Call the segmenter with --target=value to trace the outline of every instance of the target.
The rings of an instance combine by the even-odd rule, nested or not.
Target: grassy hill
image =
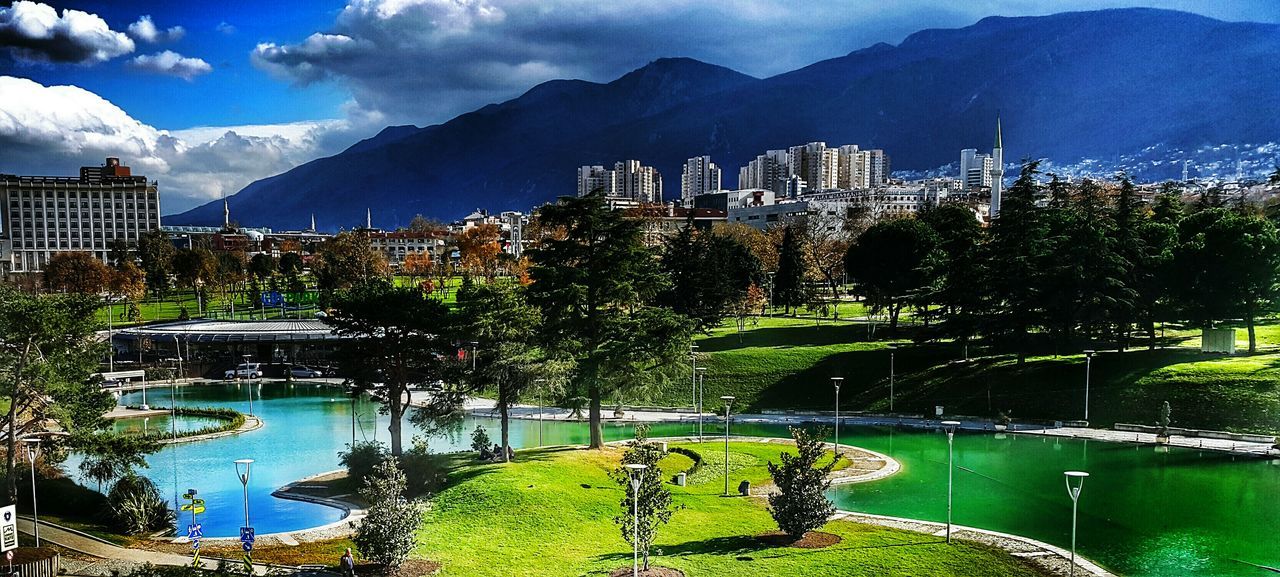
[[[980,356],[988,353],[973,346],[967,362],[963,348],[956,343],[914,344],[908,341],[875,341],[864,323],[826,322],[816,327],[812,319],[766,318],[740,335],[732,323],[698,339],[701,366],[707,366],[705,399],[714,399],[723,394],[735,395],[747,410],[778,409],[831,409],[835,398],[830,377],[845,377],[840,397],[842,411],[889,411],[890,343],[899,346],[894,354],[895,412],[933,415],[933,406],[943,405],[947,413],[993,417],[1003,410],[1020,419],[1073,420],[1084,417],[1085,360],[1082,354],[1032,356],[1020,367],[1012,356]],[[1104,351],[1094,357],[1090,387],[1090,423],[1099,427],[1121,422],[1153,424],[1161,401],[1170,401],[1176,426],[1264,433],[1280,433],[1280,323],[1259,327],[1259,354],[1228,356],[1200,354],[1197,330],[1167,330],[1160,349],[1135,348],[1123,353]],[[671,384],[657,392],[653,401],[668,406],[690,405],[688,380]],[[1247,336],[1240,329],[1238,346],[1243,351]]]

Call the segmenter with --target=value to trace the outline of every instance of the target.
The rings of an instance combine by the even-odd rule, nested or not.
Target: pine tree
[[[1041,296],[1043,289],[1041,269],[1049,250],[1045,225],[1034,200],[1038,187],[1034,178],[1038,171],[1038,161],[1029,161],[1023,165],[1020,176],[1010,188],[1003,202],[999,215],[993,222],[985,257],[990,264],[989,275],[984,284],[988,291],[988,315],[985,323],[988,334],[1004,338],[1013,343],[1017,350],[1019,364],[1024,364],[1027,352],[1026,346],[1032,329],[1043,322]]]
[[[798,307],[810,301],[807,281],[808,273],[808,265],[804,253],[802,237],[791,224],[785,228],[779,251],[779,262],[774,281],[774,303],[784,305],[784,312],[789,313],[793,307]]]
[[[821,528],[836,509],[825,494],[830,485],[827,476],[835,466],[835,459],[822,466],[816,465],[825,452],[822,440],[825,436],[825,428],[813,433],[793,426],[790,430],[796,444],[797,454],[782,452],[779,465],[770,461],[766,464],[772,480],[779,491],[768,496],[770,514],[783,532],[795,539],[801,539],[806,532]]]

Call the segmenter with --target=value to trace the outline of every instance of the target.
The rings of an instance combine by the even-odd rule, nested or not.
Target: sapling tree
[[[397,466],[395,458],[388,458],[375,467],[373,474],[367,478],[360,494],[370,504],[367,515],[357,526],[353,539],[359,552],[367,559],[384,566],[387,574],[393,574],[408,557],[416,545],[415,537],[417,529],[424,519],[425,507],[420,501],[407,499],[405,495],[407,484],[406,476]]]
[[[802,428],[792,427],[790,431],[796,443],[797,453],[793,455],[784,451],[780,456],[781,464],[774,464],[771,460],[767,465],[772,480],[779,491],[768,496],[770,513],[782,531],[795,539],[799,539],[807,532],[823,526],[836,507],[824,496],[831,482],[826,478],[835,465],[834,460],[822,466],[816,465],[824,453],[823,441],[826,431],[821,428],[812,433]]]
[[[633,535],[642,556],[644,570],[649,570],[649,549],[656,537],[659,526],[668,523],[674,511],[671,493],[663,484],[662,474],[657,464],[665,455],[661,446],[648,440],[648,425],[641,424],[636,427],[634,440],[630,442],[622,457],[621,466],[610,475],[624,490],[625,495],[620,504],[624,512],[613,519],[619,526],[624,539],[629,544],[633,544]],[[631,464],[641,464],[645,465],[638,490],[632,492],[629,471],[625,466]],[[639,524],[634,523],[638,517]]]

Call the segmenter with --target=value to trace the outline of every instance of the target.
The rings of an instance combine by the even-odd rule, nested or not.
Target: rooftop
[[[332,333],[329,326],[317,319],[289,320],[236,321],[216,320],[195,320],[151,325],[121,329],[115,333],[115,338],[133,340],[140,337],[160,341],[177,339],[184,342],[203,343],[254,343],[328,341],[339,340],[343,338]]]

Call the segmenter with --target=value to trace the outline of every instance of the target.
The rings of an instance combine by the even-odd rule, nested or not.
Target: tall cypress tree
[[[984,284],[988,290],[988,315],[985,323],[989,334],[1007,339],[1015,344],[1019,364],[1025,362],[1027,351],[1026,344],[1032,328],[1042,323],[1042,308],[1040,300],[1042,289],[1040,267],[1048,253],[1045,226],[1035,202],[1038,187],[1034,178],[1038,171],[1038,161],[1029,161],[1023,165],[1019,178],[1007,192],[999,215],[991,225],[991,239],[987,246],[986,260],[989,264],[989,276]]]
[[[803,237],[793,228],[799,225],[788,225],[785,229],[779,251],[779,259],[778,270],[775,276],[774,301],[785,306],[784,311],[789,313],[792,308],[809,302],[808,287],[806,281],[808,274],[808,264],[804,256]]]

